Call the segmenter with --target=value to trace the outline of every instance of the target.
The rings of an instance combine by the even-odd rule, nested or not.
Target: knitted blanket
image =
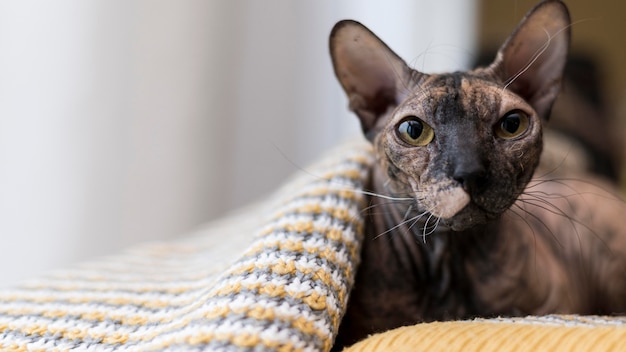
[[[363,226],[362,211],[365,199],[361,192],[373,159],[369,145],[359,142],[343,146],[277,191],[271,198],[210,225],[188,238],[166,242],[144,244],[120,254],[57,271],[14,288],[0,291],[0,351],[6,351],[168,351],[230,350],[269,351],[327,351],[331,348],[343,315],[358,265]],[[510,350],[516,342],[520,351],[529,346],[535,350],[539,342],[553,335],[549,347],[567,346],[587,350],[600,346],[602,350],[626,348],[626,321],[621,319],[553,316],[537,318],[420,324],[404,330],[392,331],[366,340],[353,348],[365,349],[452,350],[455,342],[461,350],[498,350],[506,340]]]

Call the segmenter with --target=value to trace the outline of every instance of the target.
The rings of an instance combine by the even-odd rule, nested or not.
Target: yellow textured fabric
[[[484,321],[463,321],[439,322],[403,327],[379,334],[373,335],[345,350],[349,352],[401,351],[427,351],[431,352],[444,351],[484,352],[497,351],[533,352],[540,351],[616,351],[626,351],[626,325],[597,322],[592,323],[582,322],[576,317],[552,317],[549,321],[532,317],[516,320]]]

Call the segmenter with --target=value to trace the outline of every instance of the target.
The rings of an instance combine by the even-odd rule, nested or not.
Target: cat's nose
[[[462,186],[464,190],[470,194],[478,192],[483,189],[486,185],[486,170],[484,166],[478,163],[463,163],[455,167],[452,178],[456,181]]]

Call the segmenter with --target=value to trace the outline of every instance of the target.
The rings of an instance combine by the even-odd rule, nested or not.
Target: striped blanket
[[[368,145],[360,142],[344,145],[297,177],[266,200],[214,223],[184,239],[142,245],[119,254],[54,272],[14,288],[0,291],[0,351],[192,351],[209,350],[234,351],[327,351],[331,348],[344,312],[358,263],[363,224],[362,214],[365,198],[360,192],[367,178],[372,156]],[[589,350],[598,345],[604,350],[626,348],[625,320],[555,316],[512,320],[480,320],[469,322],[451,322],[442,329],[435,324],[423,324],[407,328],[420,328],[419,332],[390,332],[369,339],[354,347],[365,350],[387,349],[402,350],[420,350],[419,343],[427,350],[453,350],[455,340],[460,350],[486,350],[485,346],[501,347],[504,341],[517,341],[521,351],[534,336],[545,337],[548,327],[560,329],[558,341],[551,346],[576,346]],[[515,334],[494,333],[507,326],[516,327]],[[546,326],[545,332],[535,330],[537,326]],[[564,345],[568,338],[576,343]],[[580,336],[592,336],[582,342]]]

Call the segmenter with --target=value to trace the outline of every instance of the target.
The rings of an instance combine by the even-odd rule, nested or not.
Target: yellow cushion
[[[547,317],[531,317],[514,319],[438,322],[403,327],[371,336],[346,350],[352,352],[397,351],[427,351],[431,352],[442,351],[486,352],[493,351],[620,351],[626,351],[626,326],[623,318],[582,317],[578,316],[551,316]]]

